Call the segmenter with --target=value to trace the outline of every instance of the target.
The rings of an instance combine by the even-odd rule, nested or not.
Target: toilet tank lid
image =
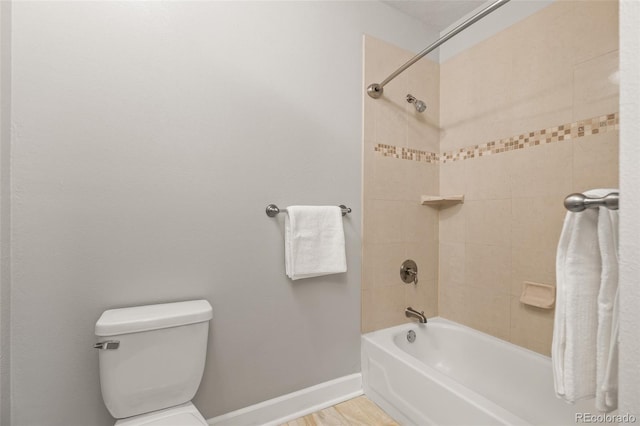
[[[204,300],[189,301],[141,306],[108,310],[103,313],[95,325],[95,336],[111,336],[179,326],[208,321],[212,318],[212,308],[208,301]]]

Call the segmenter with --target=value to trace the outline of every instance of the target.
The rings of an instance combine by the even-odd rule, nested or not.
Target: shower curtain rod
[[[468,19],[453,29],[423,50],[399,68],[380,83],[373,83],[367,87],[367,92],[369,96],[376,99],[382,96],[383,92],[383,87],[400,74],[420,59],[450,39],[465,29],[510,1],[511,0],[498,0],[484,9]]]

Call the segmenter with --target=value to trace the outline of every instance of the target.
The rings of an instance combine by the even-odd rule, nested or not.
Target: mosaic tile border
[[[374,146],[374,150],[381,153],[384,156],[408,160],[431,163],[439,163],[439,154],[432,152],[409,148],[392,146],[391,145],[378,144]]]
[[[419,161],[430,163],[445,163],[485,156],[552,143],[577,139],[596,134],[619,130],[619,115],[618,112],[590,118],[518,135],[445,152],[441,154],[409,148],[380,144],[375,145],[374,150],[384,156],[408,160]]]

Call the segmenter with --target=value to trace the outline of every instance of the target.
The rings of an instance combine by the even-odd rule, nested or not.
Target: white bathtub
[[[426,324],[406,324],[362,335],[362,366],[364,393],[402,424],[431,425],[574,425],[577,412],[594,412],[593,401],[584,401],[573,406],[555,398],[550,358],[544,356],[442,318],[433,318]],[[406,333],[412,329],[417,335],[414,343],[408,342]]]

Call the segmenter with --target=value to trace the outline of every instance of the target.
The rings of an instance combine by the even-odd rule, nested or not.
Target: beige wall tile
[[[468,322],[467,310],[464,304],[466,299],[465,296],[466,293],[465,288],[459,285],[442,279],[442,276],[439,281],[438,293],[439,297],[438,307],[439,315],[453,321],[465,324]]]
[[[553,332],[554,314],[554,309],[547,310],[525,305],[520,302],[518,296],[511,296],[511,319],[510,340],[514,343],[542,353],[546,355],[550,355],[550,351]]]
[[[538,250],[556,251],[566,212],[563,203],[564,196],[556,196],[552,197],[524,198],[513,198],[512,237],[512,247],[534,248]]]
[[[511,271],[512,282],[511,289],[511,295],[520,297],[522,291],[524,282],[527,281],[552,285],[556,284],[555,270],[556,252],[557,242],[555,246],[542,247],[541,245],[534,245],[516,246],[512,247],[511,262],[512,262]]]
[[[407,94],[411,94],[426,103],[427,109],[421,113],[417,112],[413,106],[409,106],[408,121],[408,147],[439,153],[439,134],[440,130],[439,121],[439,79],[440,75],[439,70],[439,64],[427,58],[423,58],[407,70],[408,88]]]
[[[619,188],[619,131],[613,131],[590,136],[578,139],[572,142],[573,146],[573,173],[574,175],[573,192],[581,192],[595,188]]]
[[[618,0],[597,0],[595,1],[585,1],[567,2],[574,3],[574,8],[565,23],[564,28],[567,39],[574,40],[571,53],[574,63],[579,63],[618,49],[619,45],[618,32]]]
[[[439,180],[437,164],[392,158],[375,153],[372,146],[371,149],[365,148],[363,174],[363,196],[368,199],[391,200],[404,200],[418,205],[421,195],[434,194],[438,193]]]
[[[465,305],[468,311],[467,313],[468,317],[466,325],[505,340],[509,340],[510,302],[509,294],[493,293],[486,290],[473,287],[467,287],[465,295]]]
[[[405,299],[415,296],[424,301],[424,310],[434,316],[437,312],[438,242],[438,211],[418,204],[421,195],[438,193],[439,185],[438,164],[391,158],[374,152],[375,144],[385,144],[437,152],[439,145],[438,109],[439,98],[439,64],[425,60],[412,70],[400,76],[387,86],[382,98],[374,100],[364,94],[363,191],[363,275],[362,329],[368,331],[391,326],[407,321],[404,315]],[[367,84],[381,80],[413,55],[381,40],[365,36],[365,80]],[[420,267],[420,284],[415,289],[399,280],[400,263],[407,258],[414,258]],[[418,114],[406,100],[408,92],[433,106],[423,114]]]
[[[375,114],[375,107],[376,109],[375,99],[370,98],[369,96],[365,95],[363,98],[363,112],[362,133],[365,147],[368,145],[372,145],[376,143],[375,140],[375,126],[372,120]],[[364,81],[369,81],[365,79]]]
[[[506,84],[512,71],[511,39],[497,35],[482,42],[441,64],[441,110],[440,114],[441,130],[441,150],[445,151],[508,136],[512,119],[510,87]]]
[[[422,241],[415,243],[404,243],[404,259],[411,259],[415,261],[418,267],[419,274],[418,276],[419,280],[430,281],[437,281],[438,277],[439,259],[439,249],[437,241]],[[396,267],[396,272],[399,276],[400,263]]]
[[[406,147],[408,144],[407,129],[408,123],[406,102],[402,94],[406,90],[400,90],[397,86],[392,89],[385,88],[385,96],[375,100],[374,117],[375,117],[373,125],[375,130],[374,140],[378,143]],[[397,78],[401,80],[399,83],[403,81],[402,77]]]
[[[440,190],[439,194],[444,195],[466,194],[466,174],[465,170],[467,163],[466,161],[458,161],[454,162],[441,163],[439,168],[440,176]]]
[[[405,200],[409,198],[411,185],[407,185],[407,178],[408,174],[407,165],[408,161],[391,157],[386,157],[376,153],[372,149],[365,156],[366,160],[365,175],[366,180],[363,183],[365,190],[365,196],[369,198],[388,200]]]
[[[362,169],[361,173],[362,179],[362,200],[371,199],[375,188],[373,181],[374,177],[374,169],[371,165],[374,159],[375,154],[373,149],[373,145],[368,145],[367,140],[364,139],[362,149]]]
[[[488,290],[495,293],[509,294],[511,285],[511,248],[501,246],[478,244],[466,244],[465,249],[465,265],[464,269],[466,285]]]
[[[361,290],[367,290],[373,288],[374,267],[374,263],[372,255],[373,244],[364,244],[363,242],[362,247],[361,275]]]
[[[465,243],[439,243],[439,283],[465,284],[465,267],[466,263],[465,258]]]
[[[363,288],[375,288],[389,286],[397,286],[403,284],[400,278],[399,273],[400,266],[406,257],[406,243],[390,243],[388,244],[366,244],[364,247],[364,255],[366,258],[363,263],[366,268],[366,273],[363,274],[369,282],[365,285],[363,282]]]
[[[422,100],[427,104],[427,109],[422,115],[427,117],[427,121],[438,127],[439,126],[440,100],[440,64],[432,60],[428,57],[424,57],[409,68],[406,72],[408,79],[408,87],[409,93]]]
[[[407,194],[406,200],[418,204],[422,195],[439,194],[439,168],[438,164],[413,161],[403,161],[407,172],[405,185]]]
[[[364,154],[365,170],[365,207],[363,239],[366,243],[363,277],[371,276],[369,283],[384,283],[363,296],[363,307],[374,310],[368,318],[363,312],[363,325],[380,328],[404,322],[404,307],[420,302],[440,315],[545,354],[549,351],[554,313],[520,305],[519,298],[523,281],[555,284],[555,252],[565,213],[562,201],[569,192],[618,185],[618,132],[610,132],[482,157],[434,165],[402,160],[384,163]],[[438,152],[467,147],[617,111],[617,90],[608,78],[617,66],[617,1],[571,2],[559,1],[442,64],[424,62],[384,89],[386,101],[365,102],[365,122],[374,121],[365,132],[366,144],[383,143]],[[400,59],[407,53],[375,40],[364,44],[379,51],[364,60],[366,81],[384,78],[400,60],[387,70],[390,54]],[[401,257],[414,258],[421,269],[419,286],[383,284],[394,280]],[[419,195],[464,193],[466,203],[440,210],[417,205]],[[408,92],[428,103],[426,114],[416,114],[404,98]],[[401,255],[388,253],[392,249],[405,248]]]
[[[414,110],[410,110],[408,115],[407,130],[407,146],[411,148],[438,153],[439,151],[439,144],[440,130],[437,124],[428,117],[424,115],[427,111],[420,113]]]
[[[440,149],[441,153],[469,146],[478,143],[488,142],[487,138],[478,138],[475,131],[479,126],[479,120],[465,119],[458,121],[453,121],[450,123],[444,123],[441,125],[440,136]],[[443,120],[448,116],[443,113]]]
[[[512,26],[512,50],[514,66],[508,85],[512,93],[511,107],[513,121],[510,130],[510,134],[518,134],[528,131],[545,128],[572,120],[572,92],[573,64],[570,52],[575,40],[563,31],[564,22],[571,14],[551,14],[546,13],[547,19],[541,23],[538,19],[538,28],[533,32],[525,31],[526,27]]]
[[[583,62],[574,66],[573,74],[573,121],[607,114],[619,111],[619,83],[616,79],[619,68],[619,55],[617,50]]]
[[[405,221],[403,210],[407,202],[402,201],[394,201],[373,199],[371,200],[365,200],[365,210],[363,238],[363,242],[367,244],[371,243],[375,244],[396,243],[404,242],[404,232],[407,227]]]
[[[466,239],[465,227],[466,221],[465,215],[466,211],[463,204],[458,204],[439,210],[439,241],[446,243],[464,243]]]
[[[572,151],[572,145],[570,141],[562,141],[533,147],[515,152],[510,163],[511,189],[514,198],[543,197],[555,195],[560,196],[566,196],[571,192],[572,184],[572,169],[571,165]]]
[[[465,200],[474,200],[505,199],[511,197],[511,187],[509,175],[510,165],[514,155],[520,154],[515,152],[502,153],[502,154],[476,158],[462,161],[465,163]]]
[[[439,211],[439,313],[443,316],[545,354],[549,352],[554,313],[520,305],[519,298],[524,280],[555,285],[555,253],[565,214],[562,202],[567,194],[592,188],[618,185],[618,132],[608,132],[592,136],[540,145],[485,157],[440,164],[440,194],[465,193],[465,204]],[[440,93],[441,152],[519,135],[617,111],[617,88],[607,79],[617,66],[617,6],[615,1],[574,2],[561,0],[440,65]]]
[[[440,148],[442,152],[456,148],[470,145],[470,135],[459,130],[465,123],[474,121],[474,112],[472,97],[474,81],[468,78],[467,57],[459,56],[441,64],[440,71],[440,126],[441,130],[440,137]]]
[[[390,287],[382,287],[371,290],[372,294],[372,308],[373,306],[372,318],[375,329],[385,328],[404,323],[407,319],[404,314],[405,308],[405,288],[402,286],[392,286]]]
[[[511,239],[511,199],[504,199],[500,200],[483,200],[467,201],[463,204],[465,211],[465,235],[467,243],[509,246]]]
[[[412,243],[425,242],[437,242],[438,238],[438,211],[428,206],[424,206],[416,202],[408,201],[403,203],[403,230],[404,234],[403,241]]]
[[[419,311],[424,311],[424,313],[428,318],[433,317],[438,315],[438,288],[436,280],[421,280],[417,285],[411,284],[407,284],[404,286],[405,290],[405,307],[411,307]]]
[[[510,296],[506,294],[495,293],[490,291],[469,286],[463,286],[445,282],[440,288],[440,299],[439,310],[441,316],[466,325],[505,340],[509,340],[509,326]]]
[[[414,54],[399,47],[393,44],[369,35],[364,35],[364,68],[363,73],[365,81],[365,87],[372,83],[381,81],[397,69],[399,63],[403,63],[410,59]],[[384,88],[386,93],[387,87]]]
[[[527,337],[529,336],[516,335],[511,339],[511,343],[512,343],[525,348],[546,356],[551,356],[551,347],[549,343],[545,341],[540,341]]]

